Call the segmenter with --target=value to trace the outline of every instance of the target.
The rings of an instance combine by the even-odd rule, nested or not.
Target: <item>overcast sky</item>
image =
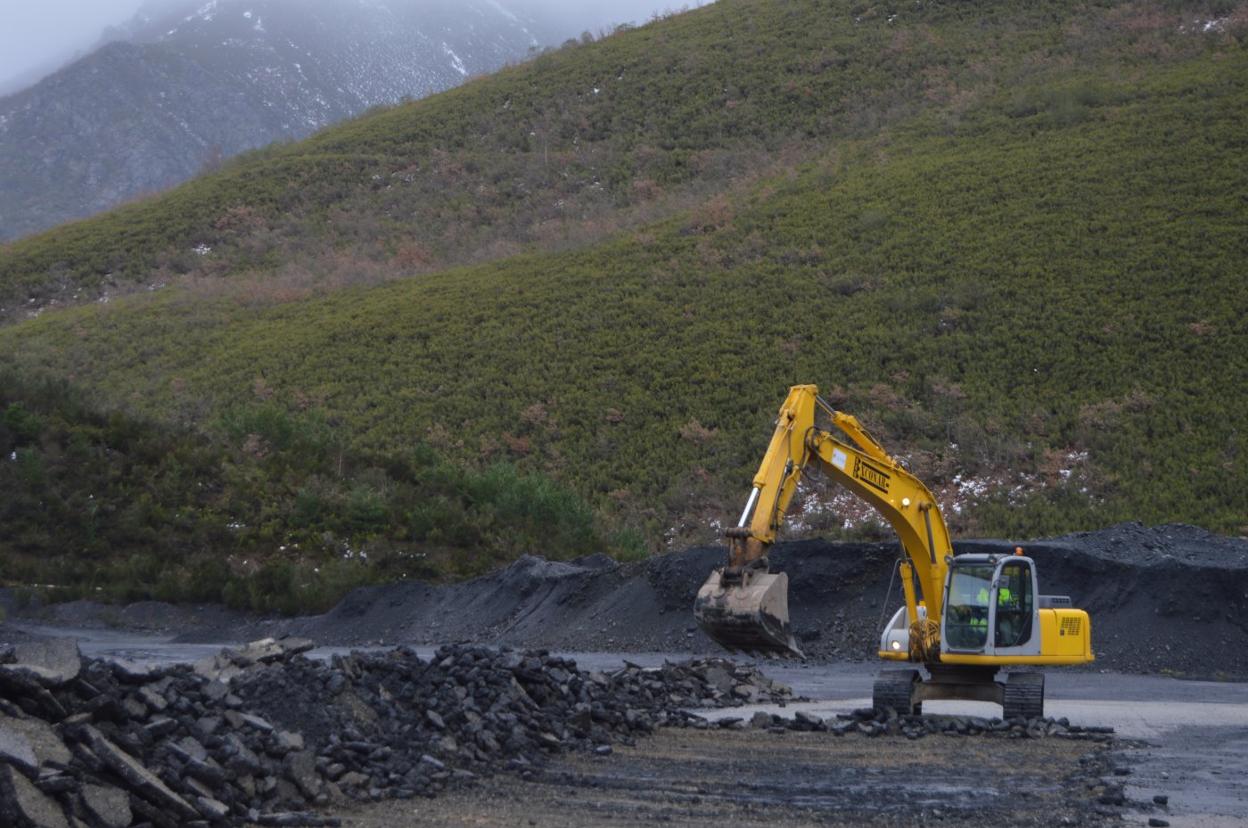
[[[97,42],[106,27],[124,22],[138,10],[144,0],[0,0],[0,95],[16,84],[24,85],[68,62],[76,53],[86,51]],[[542,4],[572,13],[582,20],[591,8],[599,10],[606,20],[642,22],[652,13],[686,5],[701,5],[697,0],[520,0],[533,5]],[[516,0],[499,0],[504,6]]]

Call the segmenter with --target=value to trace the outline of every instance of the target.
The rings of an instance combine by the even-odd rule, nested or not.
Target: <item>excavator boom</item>
[[[885,452],[853,416],[836,411],[819,397],[817,386],[793,386],[780,410],[773,436],[753,482],[753,487],[738,525],[725,532],[730,544],[728,565],[714,572],[700,590],[695,605],[695,619],[712,639],[729,649],[801,656],[789,624],[786,575],[770,572],[766,557],[804,473],[811,464],[874,506],[896,530],[910,558],[909,572],[918,579],[926,604],[926,617],[939,617],[942,588],[952,547],[936,502],[925,486]],[[919,624],[910,640],[917,653],[934,652],[939,645],[938,625]],[[819,412],[847,439],[841,439],[815,423]],[[913,589],[906,590],[910,618],[920,618]]]

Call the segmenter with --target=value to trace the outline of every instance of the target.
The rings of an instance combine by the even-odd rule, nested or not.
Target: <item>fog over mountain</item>
[[[142,6],[143,0],[0,0],[0,95],[15,91],[35,82],[96,45],[107,27],[118,24],[132,16]]]
[[[0,95],[19,91],[101,45],[142,8],[155,16],[163,8],[197,7],[205,5],[206,0],[50,0],[0,0]],[[499,5],[507,9],[528,14],[565,20],[570,30],[578,26],[594,29],[619,22],[642,22],[656,13],[689,5],[700,5],[706,0],[584,0],[500,0]],[[411,4],[419,0],[393,0],[393,5]]]
[[[616,21],[643,21],[659,7],[654,0],[618,0],[599,4],[554,0],[148,0],[129,18],[109,27],[94,49],[36,83],[0,99],[0,241],[25,235],[179,183],[241,152],[283,140],[295,140],[369,108],[427,96],[571,38],[611,29]],[[95,2],[56,0],[67,19]],[[130,6],[125,0],[107,0],[119,14]]]

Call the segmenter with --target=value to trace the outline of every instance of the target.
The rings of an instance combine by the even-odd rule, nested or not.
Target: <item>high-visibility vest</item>
[[[1007,587],[1001,587],[998,591],[998,605],[1001,606],[1012,603],[1012,591]],[[977,596],[977,600],[980,605],[987,606],[989,599],[989,591],[985,588],[981,588]]]

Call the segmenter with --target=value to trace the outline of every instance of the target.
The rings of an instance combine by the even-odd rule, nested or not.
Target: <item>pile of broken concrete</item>
[[[688,708],[789,700],[790,692],[750,668],[715,658],[645,670],[632,664],[611,672],[581,672],[574,662],[550,654],[460,645],[441,648],[429,661],[406,649],[336,656],[327,662],[302,656],[313,644],[305,640],[267,640],[196,663],[148,670],[81,657],[74,641],[54,640],[27,642],[0,654],[0,825],[24,828],[226,825],[336,825],[313,811],[350,799],[429,796],[456,782],[506,769],[527,775],[547,757],[571,749],[607,755],[613,747],[662,726],[704,725]]]

